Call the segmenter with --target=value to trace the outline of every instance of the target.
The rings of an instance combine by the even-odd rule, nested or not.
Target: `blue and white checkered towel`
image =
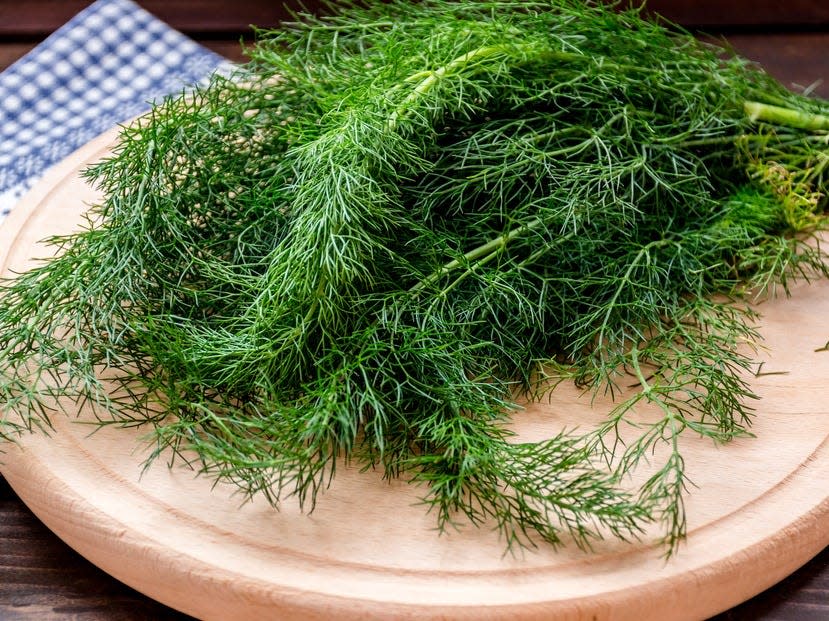
[[[28,54],[0,74],[0,221],[47,169],[96,136],[148,109],[151,102],[169,94],[180,92],[226,65],[227,61],[168,26],[129,0],[99,0],[73,18]]]

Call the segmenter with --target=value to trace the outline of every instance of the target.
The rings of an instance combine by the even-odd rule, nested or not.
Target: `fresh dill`
[[[103,424],[146,425],[155,440],[151,457],[181,453],[205,473],[276,503],[290,494],[309,510],[343,458],[424,485],[424,500],[443,530],[463,520],[499,527],[507,546],[571,540],[584,547],[601,535],[635,538],[649,521],[661,521],[665,551],[673,553],[685,535],[685,468],[678,437],[685,432],[724,442],[749,433],[754,395],[745,375],[756,365],[747,346],[757,340],[747,294],[787,287],[790,279],[828,273],[825,256],[810,239],[825,226],[829,103],[789,92],[756,66],[630,10],[577,0],[509,1],[396,0],[339,5],[330,17],[301,16],[278,30],[259,32],[248,63],[192,92],[166,100],[122,131],[113,155],[84,173],[103,196],[82,232],[50,240],[57,256],[2,284],[0,303],[0,395],[5,405],[0,431],[6,439],[47,425],[63,398],[86,402]],[[598,394],[637,385],[633,395],[618,400],[599,429],[533,443],[516,442],[507,425],[521,400],[541,398],[565,380]],[[660,446],[665,458],[639,490],[626,490],[623,479]],[[646,404],[660,414],[623,446],[618,443],[619,430]]]

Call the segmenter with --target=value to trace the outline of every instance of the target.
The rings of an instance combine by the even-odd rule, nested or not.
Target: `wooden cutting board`
[[[762,399],[756,404],[755,437],[719,447],[689,436],[683,439],[689,474],[695,485],[688,497],[689,540],[668,563],[648,532],[640,543],[600,542],[590,554],[569,546],[557,552],[545,547],[508,556],[494,531],[470,528],[439,536],[434,529],[434,518],[416,504],[422,491],[401,482],[384,483],[379,474],[342,468],[312,515],[304,515],[289,501],[278,512],[259,500],[246,504],[229,489],[198,477],[182,465],[169,468],[161,461],[142,474],[145,451],[140,430],[107,428],[95,432],[83,410],[76,419],[56,417],[53,436],[33,435],[3,456],[2,474],[39,518],[71,546],[113,576],[165,604],[203,619],[528,619],[597,621],[702,619],[737,604],[782,579],[829,544],[829,351],[818,351],[829,339],[829,282],[796,285],[791,298],[767,302],[760,307],[766,350],[757,356],[767,374],[751,379]],[[36,242],[50,234],[72,231],[96,194],[79,179],[78,170],[104,155],[116,136],[110,132],[86,146],[55,168],[33,189],[0,228],[0,251],[4,275],[48,253]],[[573,389],[562,388],[549,403],[532,405],[515,417],[515,429],[524,439],[542,439],[564,426],[590,428],[610,405],[600,399],[593,404]]]

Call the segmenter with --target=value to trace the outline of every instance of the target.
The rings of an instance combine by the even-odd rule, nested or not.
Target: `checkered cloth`
[[[96,136],[148,109],[151,102],[166,95],[180,92],[217,70],[230,66],[228,62],[165,24],[129,0],[99,0],[73,18],[28,54],[0,74],[0,221],[47,169]]]

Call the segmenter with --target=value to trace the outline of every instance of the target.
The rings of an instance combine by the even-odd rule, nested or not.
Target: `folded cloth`
[[[129,0],[99,0],[78,14],[25,56],[0,74],[0,221],[47,169],[99,134],[147,110],[153,101],[184,90],[217,70],[230,66],[229,62],[186,37]]]

